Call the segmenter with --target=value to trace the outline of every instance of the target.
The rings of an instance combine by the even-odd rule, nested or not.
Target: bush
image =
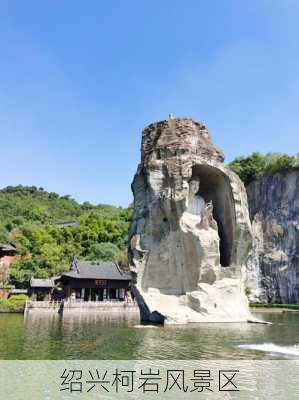
[[[25,304],[29,297],[25,295],[21,294],[22,295],[14,295],[9,298],[10,299],[0,300],[0,308],[2,311],[13,312],[23,312],[24,310]]]

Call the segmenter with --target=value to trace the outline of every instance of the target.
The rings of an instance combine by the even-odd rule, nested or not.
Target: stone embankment
[[[132,312],[139,312],[139,309],[136,303],[130,302],[115,302],[111,301],[103,302],[75,302],[71,301],[67,302],[36,301],[28,300],[26,303],[25,312],[45,312],[64,313],[73,312],[77,313],[94,312],[125,312],[123,313]]]

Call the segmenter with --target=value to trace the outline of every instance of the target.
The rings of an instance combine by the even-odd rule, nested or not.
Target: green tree
[[[115,244],[111,243],[107,242],[109,243],[96,243],[91,246],[89,252],[88,259],[94,261],[117,261],[120,254],[120,250],[119,249]]]
[[[264,174],[268,172],[275,172],[282,171],[299,167],[299,160],[298,156],[290,156],[286,154],[278,153],[268,153],[265,155],[256,152],[246,157],[243,156],[235,158],[230,164],[229,162],[229,167],[236,173],[237,173],[244,183],[246,185],[256,179],[260,178]]]
[[[266,165],[266,161],[263,155],[257,152],[247,157],[238,157],[232,162],[229,165],[232,170],[238,174],[245,184],[247,184],[253,180],[259,177],[264,173]]]

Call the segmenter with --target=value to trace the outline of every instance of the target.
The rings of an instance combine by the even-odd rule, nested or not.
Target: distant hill
[[[17,286],[26,286],[31,276],[44,277],[54,275],[68,268],[72,257],[76,255],[82,258],[110,260],[115,259],[125,266],[128,229],[132,208],[124,208],[101,204],[93,205],[88,202],[80,204],[69,196],[60,196],[56,193],[46,191],[42,188],[38,188],[34,186],[20,186],[8,186],[0,191],[0,241],[14,241],[17,249],[17,255],[15,261],[12,265],[10,279]]]

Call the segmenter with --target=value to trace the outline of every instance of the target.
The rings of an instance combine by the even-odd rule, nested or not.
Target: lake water
[[[272,325],[250,324],[192,324],[188,325],[157,327],[140,325],[138,318],[114,314],[107,315],[90,314],[61,316],[46,314],[30,314],[25,317],[18,314],[0,314],[0,359],[80,359],[84,360],[109,359],[209,359],[299,359],[299,324],[299,313],[268,313],[262,312],[255,315],[273,323]]]

